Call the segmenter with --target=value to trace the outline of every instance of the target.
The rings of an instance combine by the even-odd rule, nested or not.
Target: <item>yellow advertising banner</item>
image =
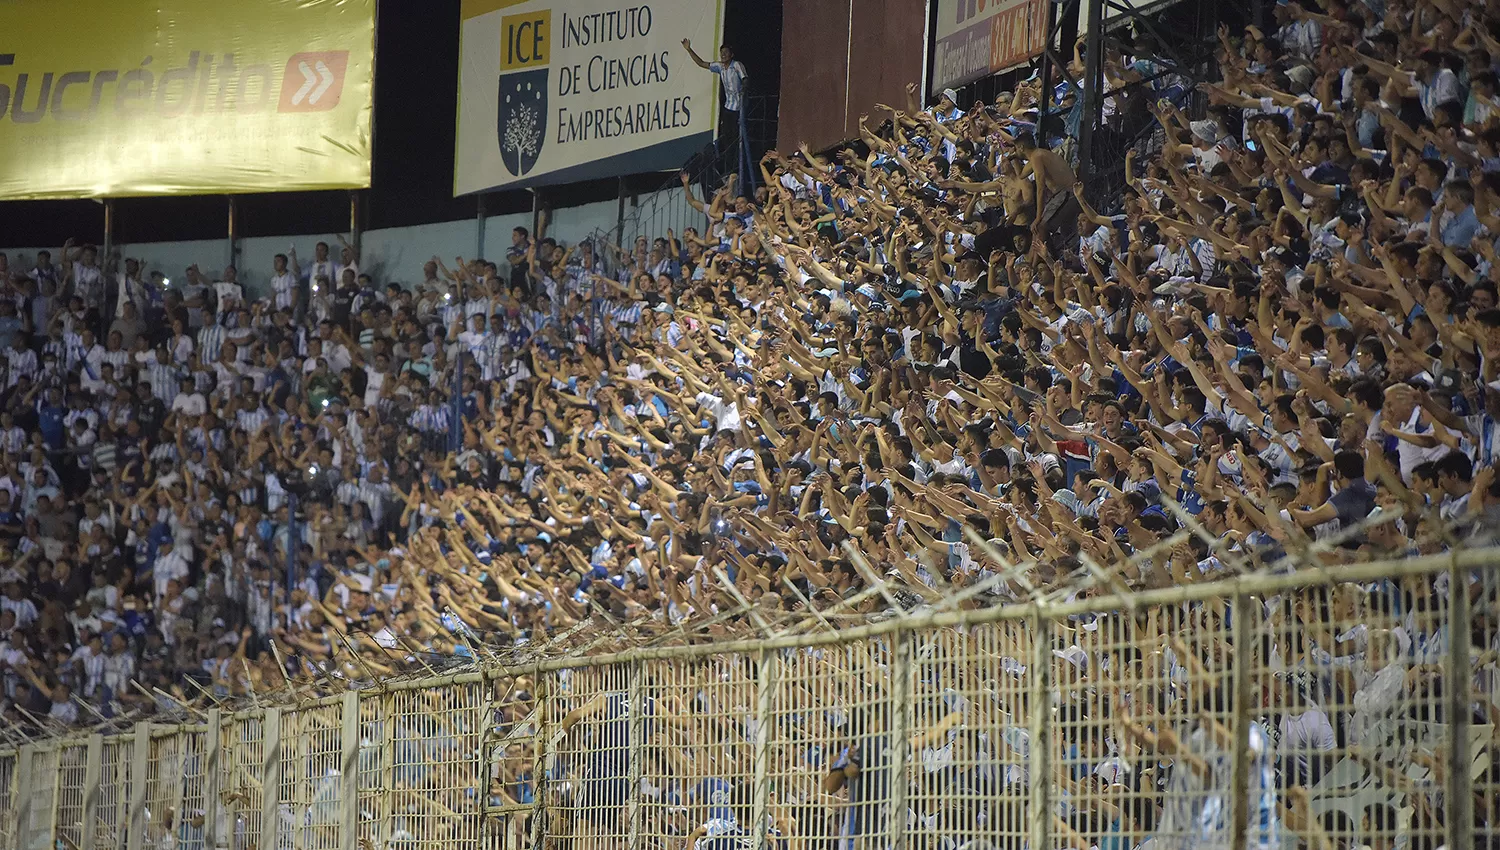
[[[0,0],[0,199],[22,199],[239,193],[369,187],[376,0]]]

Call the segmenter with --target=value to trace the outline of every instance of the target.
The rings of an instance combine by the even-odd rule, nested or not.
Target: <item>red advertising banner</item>
[[[1047,0],[938,0],[938,14],[934,45],[934,63],[930,91],[935,94],[948,87],[955,87],[1027,62],[1045,49],[1047,34]]]

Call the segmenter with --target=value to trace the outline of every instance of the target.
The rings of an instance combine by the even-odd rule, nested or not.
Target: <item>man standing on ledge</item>
[[[718,62],[708,63],[695,52],[689,39],[684,38],[681,43],[698,66],[719,75],[723,94],[723,107],[720,112],[718,133],[719,143],[719,153],[718,164],[720,173],[737,172],[740,153],[740,114],[743,107],[743,92],[747,73],[742,63],[734,60],[732,51],[727,45],[720,45]]]

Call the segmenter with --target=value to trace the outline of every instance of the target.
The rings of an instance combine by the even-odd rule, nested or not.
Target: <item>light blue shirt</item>
[[[1442,227],[1440,237],[1443,244],[1449,247],[1467,247],[1479,230],[1480,224],[1473,206],[1471,205],[1460,212],[1451,217]]]

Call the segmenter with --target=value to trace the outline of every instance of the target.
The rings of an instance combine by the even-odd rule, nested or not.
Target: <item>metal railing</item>
[[[191,722],[57,738],[0,751],[0,850],[318,850],[586,848],[988,848],[1228,848],[1395,846],[1467,849],[1494,841],[1500,771],[1499,548],[1485,548],[1401,560],[1238,577],[1137,593],[967,610],[932,610],[818,632],[494,666],[270,707],[212,710]]]
[[[669,230],[680,236],[688,227],[703,233],[708,222],[704,214],[689,205],[682,189],[681,174],[685,172],[698,199],[706,204],[722,184],[721,164],[706,152],[694,156],[680,171],[674,172],[654,191],[632,198],[616,227],[596,230],[588,237],[598,245],[614,245],[629,251],[639,236],[649,240],[666,236]],[[779,99],[777,95],[758,95],[745,97],[744,133],[749,142],[750,166],[758,182],[759,158],[775,145]]]

